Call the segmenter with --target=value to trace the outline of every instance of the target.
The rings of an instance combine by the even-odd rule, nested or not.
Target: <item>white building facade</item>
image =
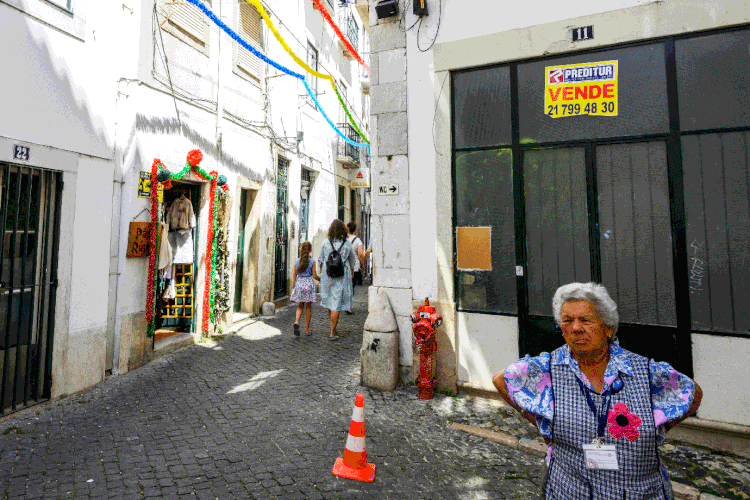
[[[6,326],[0,333],[4,407],[13,409],[92,386],[111,373],[124,373],[165,351],[170,333],[181,332],[181,342],[192,342],[201,334],[210,184],[190,173],[163,194],[160,210],[183,194],[194,208],[193,263],[180,269],[181,300],[157,301],[158,326],[168,334],[148,338],[145,317],[149,254],[129,258],[135,226],[150,221],[151,202],[142,179],[156,158],[174,174],[183,169],[189,150],[202,150],[201,169],[225,176],[229,188],[225,221],[228,308],[211,325],[209,333],[220,331],[239,319],[258,313],[262,302],[286,303],[300,243],[311,240],[317,253],[333,218],[367,220],[366,189],[352,189],[351,182],[370,160],[365,148],[349,147],[329,125],[299,79],[271,67],[239,44],[191,3],[145,0],[115,5],[87,0],[2,0],[0,6],[7,56],[1,64],[7,76],[1,83],[7,106],[0,124],[0,170],[3,177],[4,257],[0,287],[10,290],[0,312]],[[293,52],[315,69],[332,75],[358,127],[368,137],[368,77],[311,1],[278,0],[260,3]],[[203,3],[217,18],[263,55],[297,73],[307,74],[279,44],[253,5],[244,1],[212,0]],[[367,28],[355,6],[321,0],[359,52],[367,53]],[[359,142],[331,86],[307,75],[322,108],[352,142]]]
[[[494,392],[491,376],[525,354],[535,355],[563,344],[552,319],[551,298],[557,286],[574,281],[595,281],[605,284],[620,308],[620,338],[624,347],[665,362],[694,377],[705,390],[698,416],[682,426],[725,441],[724,448],[737,452],[747,448],[750,391],[745,384],[726,384],[750,376],[750,325],[744,304],[750,292],[746,254],[750,227],[747,135],[750,130],[749,79],[750,4],[746,1],[702,2],[617,1],[616,5],[584,1],[562,4],[539,2],[499,8],[494,1],[426,1],[429,14],[420,20],[400,2],[398,16],[382,19],[371,9],[373,149],[374,294],[381,288],[389,294],[401,326],[401,362],[404,372],[412,371],[411,327],[406,316],[428,297],[447,321],[438,329],[438,386]],[[379,185],[398,184],[398,196],[379,195]]]

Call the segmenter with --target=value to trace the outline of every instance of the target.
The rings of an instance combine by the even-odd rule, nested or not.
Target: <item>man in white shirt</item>
[[[363,244],[360,238],[356,236],[357,225],[355,221],[351,221],[347,224],[348,236],[348,240],[351,244],[352,250],[357,257],[352,273],[352,282],[353,288],[357,285],[363,285],[362,276],[362,270],[365,265],[365,259],[363,247]],[[351,314],[353,313],[350,309],[347,313]]]

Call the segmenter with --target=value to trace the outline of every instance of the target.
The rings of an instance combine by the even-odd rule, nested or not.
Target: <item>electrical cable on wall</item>
[[[435,135],[435,124],[437,111],[444,86],[450,73],[447,71],[439,92],[437,96],[433,119],[432,130],[433,146],[436,152],[441,156],[444,155],[437,149]]]
[[[441,23],[442,13],[442,0],[438,0],[440,5],[438,17],[438,22],[434,38],[430,44],[426,49],[422,49],[419,45],[421,28],[422,26],[422,21],[425,17],[420,17],[420,23],[418,28],[417,37],[417,48],[422,52],[426,52],[431,49],[435,42],[438,36]]]

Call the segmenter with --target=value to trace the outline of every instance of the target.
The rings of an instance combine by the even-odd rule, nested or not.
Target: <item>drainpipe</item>
[[[222,40],[223,36],[220,30],[219,33],[217,47],[218,51],[217,62],[217,72],[216,81],[217,85],[216,96],[217,103],[216,120],[216,144],[218,152],[218,158],[217,171],[219,170],[222,164],[223,149],[222,145],[223,141],[222,123],[223,117],[223,94],[221,90],[222,74]],[[226,24],[227,21],[222,14],[222,0],[218,4],[218,17]]]
[[[131,208],[131,197],[127,195],[133,187],[132,180],[134,170],[126,169],[125,149],[128,145],[126,135],[125,144],[118,144],[119,138],[116,133],[119,124],[120,113],[126,114],[131,101],[127,101],[126,110],[121,107],[123,94],[128,100],[130,96],[119,91],[116,103],[115,144],[114,155],[116,171],[114,177],[113,182],[120,185],[119,199],[117,205],[119,219],[117,223],[119,227],[117,246],[118,246],[116,271],[117,279],[115,298],[114,341],[113,350],[112,375],[119,375],[122,325],[121,298],[125,296],[124,284],[125,258],[129,228],[129,216]],[[129,91],[139,93],[139,89],[131,89]],[[114,217],[116,208],[113,206],[112,212]],[[122,81],[118,83],[118,87],[122,86]]]

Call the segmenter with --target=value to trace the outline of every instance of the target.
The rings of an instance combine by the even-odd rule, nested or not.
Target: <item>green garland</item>
[[[354,120],[349,111],[344,103],[343,99],[335,85],[333,87],[336,94],[344,110],[349,118],[351,123],[355,130],[362,139],[366,144],[370,145],[370,143],[357,126]]]

